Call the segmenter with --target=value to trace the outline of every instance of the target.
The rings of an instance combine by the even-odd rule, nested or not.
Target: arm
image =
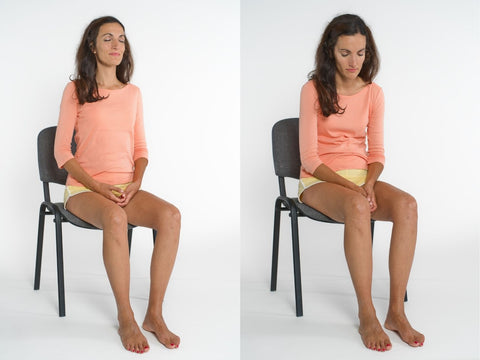
[[[133,157],[135,166],[134,167],[134,173],[132,182],[120,196],[121,201],[118,204],[123,207],[127,205],[140,188],[148,162],[148,153],[146,141],[143,118],[143,107],[141,94],[139,90],[137,100],[137,110],[134,129],[134,153]]]
[[[384,97],[382,89],[378,87],[378,91],[373,96],[367,131],[368,143],[368,169],[366,182],[363,187],[367,193],[367,198],[370,204],[372,212],[376,210],[377,206],[374,190],[374,185],[383,171],[385,159],[384,152]]]
[[[124,190],[126,191],[121,191],[120,202],[119,200],[118,205],[123,207],[126,206],[133,197],[138,191],[140,189],[146,167],[148,163],[147,159],[142,157],[135,161],[135,167],[133,179],[132,183]]]
[[[65,163],[63,167],[65,168],[70,175],[89,189],[102,195],[108,199],[118,203],[122,202],[122,197],[118,197],[114,195],[113,191],[123,194],[123,190],[115,186],[99,182],[95,180],[89,175],[85,171],[78,163],[76,159],[72,158]]]
[[[368,164],[368,169],[366,181],[364,185],[362,186],[366,193],[367,200],[369,201],[371,212],[375,211],[377,209],[376,196],[375,198],[374,186],[379,177],[382,172],[384,167],[382,163],[376,162]]]
[[[361,194],[367,198],[367,193],[364,187],[359,186],[352,182],[346,179],[339,175],[330,168],[324,164],[322,164],[314,171],[313,175],[317,178],[324,181],[340,185],[349,189],[357,192]]]

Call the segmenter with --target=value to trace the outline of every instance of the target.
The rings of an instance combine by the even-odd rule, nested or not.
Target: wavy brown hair
[[[365,60],[358,76],[367,83],[371,83],[378,72],[379,68],[379,59],[376,46],[371,31],[362,19],[358,15],[345,14],[336,17],[327,25],[317,49],[315,59],[315,68],[309,75],[309,79],[314,81],[317,92],[322,115],[326,117],[332,114],[340,114],[344,113],[345,109],[340,107],[338,100],[335,77],[336,71],[336,64],[334,56],[334,48],[339,37],[343,35],[354,35],[358,33],[364,35],[366,39]]]
[[[77,97],[80,104],[95,102],[107,98],[100,96],[98,90],[98,85],[96,81],[97,61],[93,51],[96,46],[96,42],[99,30],[102,25],[109,23],[118,23],[125,30],[124,26],[117,18],[110,16],[105,16],[93,20],[87,27],[84,33],[77,51],[76,58],[76,74],[72,80],[75,84]],[[132,75],[134,66],[129,43],[127,38],[125,38],[125,49],[121,63],[116,67],[116,75],[119,81],[125,84],[129,82]]]

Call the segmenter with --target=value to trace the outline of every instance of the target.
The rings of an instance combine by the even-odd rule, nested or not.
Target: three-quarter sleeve
[[[377,87],[378,91],[372,91],[372,97],[367,131],[368,147],[368,156],[367,160],[368,164],[376,162],[383,164],[385,163],[384,146],[384,95],[381,88]]]
[[[318,131],[317,127],[318,115],[318,96],[313,81],[309,81],[303,86],[301,91],[300,106],[299,131],[299,141],[301,164],[304,169],[311,174],[323,163],[318,154]]]
[[[142,98],[140,90],[138,90],[136,116],[134,130],[134,149],[133,160],[135,161],[140,158],[144,158],[148,159],[148,152],[147,147],[144,127],[143,112],[143,105]]]
[[[70,82],[65,87],[60,107],[60,111],[58,124],[56,132],[54,148],[54,156],[57,162],[58,168],[63,168],[65,163],[74,157],[71,150],[71,143],[77,117],[78,113],[78,102],[76,98],[75,87],[74,83]]]

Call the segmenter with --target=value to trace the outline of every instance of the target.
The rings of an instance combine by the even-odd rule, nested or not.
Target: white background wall
[[[395,1],[365,0],[360,2],[347,0],[331,1],[306,0],[288,2],[243,0],[242,5],[241,32],[241,199],[242,279],[245,283],[255,281],[264,282],[267,289],[270,272],[274,200],[278,194],[278,185],[273,169],[271,150],[271,127],[277,120],[298,116],[300,89],[314,65],[314,54],[324,28],[334,16],[344,13],[360,14],[373,31],[381,58],[381,70],[375,81],[384,89],[386,101],[385,126],[386,164],[382,179],[413,194],[417,198],[420,213],[417,251],[411,278],[456,279],[466,282],[465,286],[478,288],[479,156],[478,139],[480,134],[478,98],[479,66],[479,2],[474,0],[448,1],[421,0]],[[342,245],[343,227],[317,223],[304,218],[299,222],[303,277],[348,276]],[[374,251],[374,278],[388,279],[387,266],[390,224],[377,222]],[[284,214],[280,251],[279,279],[292,279],[292,270],[289,219]],[[290,195],[296,195],[296,181],[291,181]]]
[[[2,80],[0,84],[0,116],[3,128],[0,133],[2,206],[0,212],[2,232],[0,246],[0,277],[11,276],[33,279],[39,204],[43,198],[36,157],[36,136],[43,127],[56,125],[62,92],[74,69],[75,52],[84,30],[90,21],[99,16],[113,15],[123,22],[132,47],[135,65],[132,82],[140,87],[143,95],[145,122],[150,159],[142,187],[179,206],[183,217],[181,242],[173,278],[194,278],[238,281],[239,271],[239,48],[239,5],[238,1],[210,0],[200,2],[185,0],[177,2],[140,0],[134,1],[31,1],[1,0],[0,5],[0,32]],[[66,225],[64,229],[66,272],[105,273],[101,256],[101,233],[83,230]],[[132,251],[132,276],[148,276],[151,248],[151,233],[144,229],[136,229]],[[46,225],[43,274],[55,274],[53,224],[50,217]],[[63,187],[53,190],[59,202],[62,198]],[[232,311],[239,311],[236,302],[232,306]]]

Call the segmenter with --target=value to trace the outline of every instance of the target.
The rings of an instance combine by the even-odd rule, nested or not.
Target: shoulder
[[[64,92],[66,94],[72,94],[76,92],[76,86],[74,81],[70,81],[65,85]]]
[[[125,86],[125,89],[129,91],[127,92],[138,94],[142,93],[141,92],[139,87],[131,83],[127,83]]]
[[[316,91],[314,80],[309,80],[309,81],[305,83],[302,87],[302,92],[307,92]]]
[[[367,85],[370,89],[370,92],[375,96],[379,94],[383,94],[383,90],[381,86],[374,82],[371,83]]]
[[[376,83],[372,82],[373,83],[366,85],[369,87],[370,99],[373,101],[379,101],[383,102],[384,100],[384,95],[382,87],[380,86]]]
[[[137,99],[137,98],[141,98],[141,91],[139,87],[133,84],[129,83],[122,89],[123,91],[123,93],[130,97]]]
[[[78,102],[76,91],[76,86],[74,81],[69,81],[65,86],[63,93],[63,99],[62,101],[74,102]]]
[[[139,92],[140,92],[140,88],[137,86],[131,83],[128,83],[124,86],[127,88],[132,91]]]
[[[301,97],[304,98],[311,98],[315,99],[318,97],[317,92],[314,81],[312,80],[310,80],[304,84],[301,89]]]
[[[382,91],[382,87],[376,83],[374,82],[373,82],[368,85],[369,86],[370,86],[372,90],[376,91],[377,92]]]

